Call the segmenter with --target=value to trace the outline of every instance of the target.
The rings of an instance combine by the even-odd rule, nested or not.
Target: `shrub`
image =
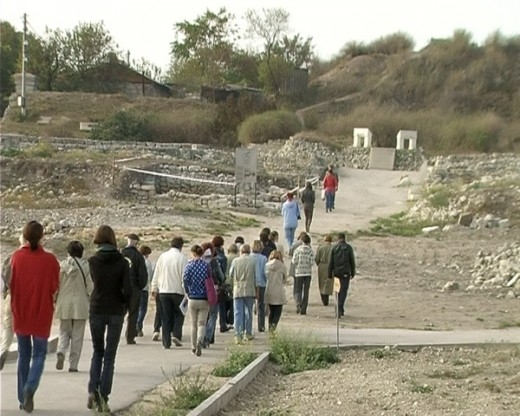
[[[285,110],[279,110],[275,111],[270,111],[248,117],[239,127],[238,132],[238,139],[242,144],[253,143],[265,143],[269,140],[286,139],[300,131],[301,131],[301,125],[296,115],[292,112]]]
[[[252,351],[247,350],[242,348],[236,348],[231,350],[229,355],[226,360],[221,363],[216,365],[211,374],[220,377],[232,377],[236,375],[250,364],[256,358],[256,354]]]
[[[120,110],[112,114],[104,121],[90,132],[90,138],[98,140],[120,140],[139,141],[146,140],[148,123],[145,117],[135,112],[131,111]]]
[[[323,347],[319,345],[316,338],[299,334],[281,333],[277,333],[276,336],[271,337],[271,359],[276,363],[280,365],[282,373],[287,374],[328,367],[330,364],[339,362],[340,360],[337,350],[329,347]]]
[[[149,141],[187,143],[211,143],[215,142],[216,138],[213,130],[214,116],[209,112],[191,109],[183,109],[170,114],[163,114],[151,117],[147,127],[147,136]]]

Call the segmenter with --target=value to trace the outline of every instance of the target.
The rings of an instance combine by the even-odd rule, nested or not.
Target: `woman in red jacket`
[[[338,186],[338,182],[330,167],[327,172],[323,181],[323,189],[325,190],[326,212],[331,212],[334,207],[334,195],[337,190]]]
[[[11,260],[11,277],[10,288],[13,319],[13,328],[18,340],[18,399],[20,403],[20,408],[29,413],[34,409],[34,396],[40,381],[44,366],[53,316],[55,296],[58,290],[60,269],[58,261],[54,255],[44,250],[41,244],[43,236],[43,226],[35,221],[30,221],[24,226],[23,237],[27,243],[13,253]]]

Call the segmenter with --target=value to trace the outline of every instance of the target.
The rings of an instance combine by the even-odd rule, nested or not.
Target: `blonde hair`
[[[260,240],[254,240],[252,245],[252,249],[253,253],[261,253],[263,248],[262,244]]]
[[[282,256],[280,251],[277,250],[273,250],[270,254],[269,259],[271,260],[275,259],[282,260]]]

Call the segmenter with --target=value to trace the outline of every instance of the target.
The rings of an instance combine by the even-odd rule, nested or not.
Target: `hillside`
[[[354,127],[369,127],[373,133],[373,141],[375,146],[394,146],[396,133],[402,129],[419,131],[419,145],[431,154],[440,154],[466,152],[520,151],[520,41],[516,38],[506,39],[494,38],[484,46],[476,46],[463,36],[451,39],[434,42],[420,52],[371,53],[337,58],[326,72],[311,75],[308,91],[302,101],[289,104],[299,115],[305,130],[312,131],[325,140],[329,138],[350,138]],[[47,136],[60,136],[85,137],[85,133],[79,131],[79,121],[104,121],[118,110],[128,110],[147,118],[154,127],[145,139],[164,141],[218,142],[236,146],[234,131],[245,115],[240,113],[241,109],[224,108],[190,99],[130,98],[119,95],[103,95],[80,93],[48,93],[35,93],[28,97],[29,118],[21,123],[16,108],[9,109],[2,123],[2,131]],[[49,122],[41,124],[41,117]]]

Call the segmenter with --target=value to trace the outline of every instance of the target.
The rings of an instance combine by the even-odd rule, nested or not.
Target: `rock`
[[[459,283],[452,281],[448,282],[443,286],[443,287],[441,291],[444,292],[451,292],[456,291],[460,289]]]
[[[459,215],[458,224],[466,227],[470,227],[474,217],[472,213],[464,213]]]
[[[426,227],[422,228],[422,232],[425,234],[429,234],[435,232],[440,231],[440,227],[438,226],[429,226],[431,227]]]

